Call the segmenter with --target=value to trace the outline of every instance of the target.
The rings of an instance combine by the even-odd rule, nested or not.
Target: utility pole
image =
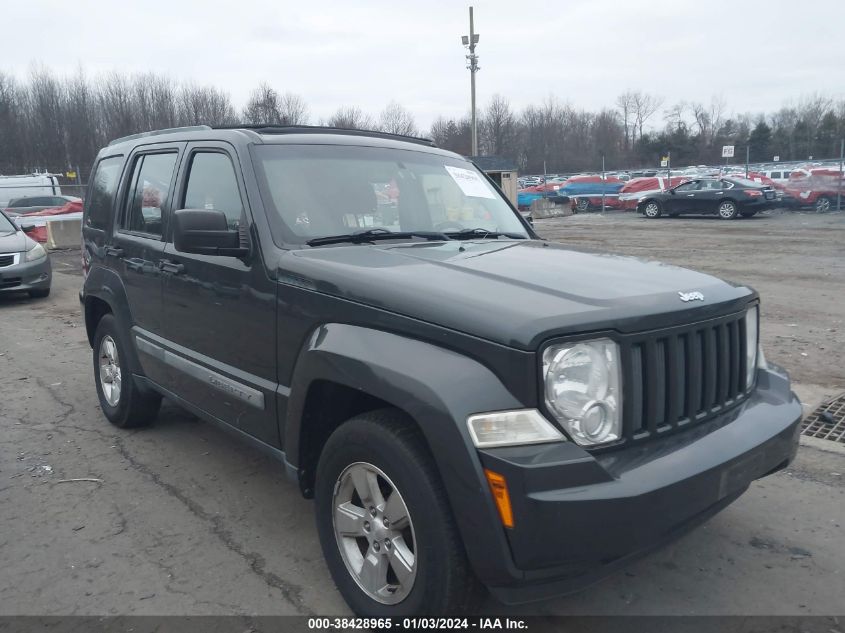
[[[473,7],[469,6],[469,12],[470,32],[469,36],[462,36],[462,44],[469,49],[469,55],[465,56],[468,61],[467,67],[470,71],[471,75],[471,152],[472,156],[478,156],[477,116],[476,113],[476,97],[475,74],[479,70],[478,61],[478,57],[475,53],[475,49],[479,39],[479,34],[474,32],[474,24]]]
[[[602,180],[602,213],[604,213],[606,209],[606,204],[605,200],[606,192],[606,186],[605,163],[605,155],[603,152],[601,156],[602,166],[601,178]]]
[[[839,178],[837,196],[837,210],[842,210],[842,189],[843,181],[845,178],[845,171],[842,170],[845,163],[845,139],[842,139],[840,144]]]
[[[746,149],[745,173],[745,177],[748,178],[749,172],[750,147],[750,144],[747,144]]]

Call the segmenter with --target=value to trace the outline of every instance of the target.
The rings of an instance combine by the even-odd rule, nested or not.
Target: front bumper
[[[49,255],[41,259],[29,262],[23,262],[13,265],[0,268],[0,294],[5,293],[23,292],[33,290],[44,290],[50,288],[52,273]]]
[[[776,370],[759,370],[757,389],[747,401],[721,416],[668,437],[624,449],[591,454],[571,442],[480,450],[481,465],[506,476],[516,525],[505,531],[511,559],[505,565],[511,569],[510,581],[489,583],[490,591],[505,604],[542,599],[580,589],[706,520],[741,495],[752,481],[785,467],[796,454],[802,409],[800,403],[790,391],[788,377]]]

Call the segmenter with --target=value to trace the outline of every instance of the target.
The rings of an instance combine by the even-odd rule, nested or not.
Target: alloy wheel
[[[831,206],[831,202],[828,198],[824,197],[820,197],[816,202],[815,207],[816,212],[826,212],[830,210]]]
[[[659,207],[656,202],[651,202],[646,205],[645,210],[645,215],[650,218],[655,218],[659,216],[660,212]]]
[[[730,201],[726,201],[721,203],[718,210],[720,217],[724,219],[731,219],[735,217],[736,213],[736,208],[734,204]]]
[[[99,378],[102,391],[107,403],[112,407],[116,407],[120,400],[122,381],[118,350],[114,339],[110,336],[106,335],[101,339],[99,350]]]
[[[417,544],[409,511],[399,491],[387,475],[377,467],[365,462],[356,462],[347,467],[340,475],[335,485],[332,503],[335,538],[345,566],[359,587],[372,599],[383,604],[397,604],[407,597],[413,588],[417,570]]]

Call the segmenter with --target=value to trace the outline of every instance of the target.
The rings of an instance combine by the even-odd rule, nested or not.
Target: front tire
[[[131,428],[149,424],[156,418],[161,404],[161,396],[154,393],[144,393],[138,388],[126,363],[127,355],[127,348],[113,315],[107,313],[98,323],[93,342],[93,360],[95,383],[101,409],[111,423],[120,428]]]
[[[588,198],[578,198],[576,204],[576,210],[579,212],[587,212],[590,207],[590,202]]]
[[[662,210],[660,205],[657,201],[653,200],[648,200],[645,204],[643,212],[646,218],[653,219],[659,218],[662,214]]]
[[[315,492],[317,528],[326,561],[336,586],[353,611],[360,616],[387,617],[454,614],[471,610],[481,595],[480,587],[471,570],[450,509],[444,486],[419,429],[402,412],[386,409],[359,415],[344,423],[332,433],[321,454],[317,468]]]
[[[737,217],[738,211],[736,204],[731,200],[723,200],[718,207],[718,214],[720,219],[727,220],[731,220]]]

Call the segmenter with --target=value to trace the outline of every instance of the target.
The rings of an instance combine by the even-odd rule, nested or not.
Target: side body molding
[[[486,486],[480,459],[467,431],[466,418],[473,413],[524,407],[489,369],[472,359],[458,353],[432,344],[383,331],[345,324],[326,324],[317,328],[305,343],[295,366],[286,424],[282,431],[285,452],[290,464],[299,468],[304,404],[311,384],[318,380],[332,381],[379,398],[407,412],[420,426],[440,472],[468,554],[478,574],[491,584],[496,578],[513,579],[514,570],[495,569],[495,561],[510,560],[508,545],[490,494]],[[492,546],[503,552],[506,556],[490,556]]]

